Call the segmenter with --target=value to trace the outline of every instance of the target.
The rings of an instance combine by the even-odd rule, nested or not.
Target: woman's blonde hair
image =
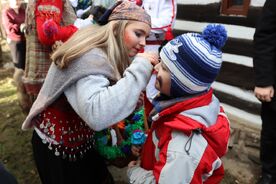
[[[124,41],[124,32],[127,25],[131,21],[125,20],[120,20],[118,21],[111,21],[107,24],[102,26],[98,26],[94,25],[79,30],[68,40],[57,49],[51,56],[51,58],[56,65],[61,68],[66,68],[73,60],[78,58],[90,50],[94,48],[99,48],[103,50],[107,55],[109,61],[114,68],[116,73],[122,75],[124,71],[130,64],[130,60],[128,54]]]

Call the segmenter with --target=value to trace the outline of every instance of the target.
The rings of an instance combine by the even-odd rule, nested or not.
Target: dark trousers
[[[108,170],[104,160],[95,150],[91,149],[85,154],[84,158],[78,160],[74,162],[71,162],[65,159],[62,159],[61,156],[55,156],[53,152],[48,149],[48,144],[43,144],[41,139],[34,130],[32,141],[34,157],[40,178],[43,184],[113,184],[113,179],[111,175]]]
[[[261,114],[262,122],[261,139],[261,143],[260,156],[262,167],[262,172],[265,173],[272,175],[276,180],[276,103],[274,98],[273,101],[269,103],[262,103],[262,107]]]
[[[26,41],[11,41],[9,44],[10,49],[13,62],[15,66],[16,67],[24,70],[25,68],[25,64],[26,48]]]

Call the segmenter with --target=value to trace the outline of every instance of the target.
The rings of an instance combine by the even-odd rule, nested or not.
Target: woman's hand
[[[152,65],[154,66],[159,63],[159,58],[158,54],[150,52],[146,52],[142,53],[138,53],[137,56],[140,56],[145,58],[149,60]]]

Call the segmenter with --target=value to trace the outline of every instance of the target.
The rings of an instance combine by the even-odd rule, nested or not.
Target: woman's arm
[[[75,84],[68,88],[65,92],[66,97],[73,108],[84,121],[94,130],[99,131],[108,127],[120,121],[125,118],[132,113],[135,108],[140,94],[147,84],[150,77],[153,66],[146,59],[138,56],[126,70],[123,77],[115,84],[111,85],[109,80],[105,76],[101,75],[91,75],[85,78],[81,79]]]

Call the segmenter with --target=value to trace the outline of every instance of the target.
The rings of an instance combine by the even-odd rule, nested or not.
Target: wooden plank
[[[228,38],[228,39],[224,47],[223,48],[223,52],[226,53],[240,55],[244,56],[253,57],[253,41],[249,40],[233,38]],[[190,31],[180,30],[173,30],[174,37],[188,32]]]
[[[254,77],[253,68],[247,67],[242,65],[238,65],[233,63],[225,62],[223,62],[220,72],[216,80],[216,81],[233,86],[248,90],[253,90],[254,88]]]
[[[255,56],[254,55],[253,41],[249,40],[238,39],[234,38],[228,38],[225,45],[222,50],[224,53],[228,53],[233,54],[246,56],[251,57]]]
[[[176,18],[182,20],[186,20],[198,22],[222,23],[227,24],[244,26],[249,27],[255,27],[257,21],[262,9],[262,7],[256,7],[250,6],[248,11],[248,15],[246,16],[233,16],[221,15],[220,12],[220,8],[221,4],[219,3],[210,3],[212,4],[202,5],[192,5],[178,4],[177,9],[177,14]]]
[[[221,102],[230,105],[239,109],[242,110],[246,111],[253,114],[260,115],[260,111],[261,105],[259,104],[246,101],[234,96],[235,95],[229,95],[229,93],[226,93],[219,91],[214,90],[214,93],[216,96],[220,101]]]

